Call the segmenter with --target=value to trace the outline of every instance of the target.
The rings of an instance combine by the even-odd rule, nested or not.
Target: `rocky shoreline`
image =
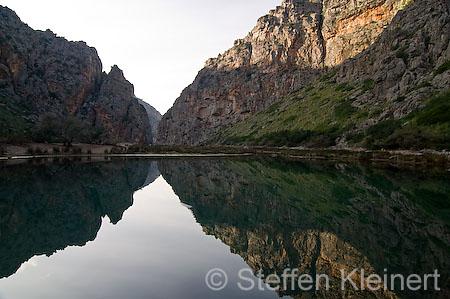
[[[209,147],[205,146],[199,147],[159,146],[132,146],[122,145],[118,146],[104,145],[75,144],[70,150],[61,148],[55,152],[55,146],[62,145],[43,144],[45,145],[33,144],[33,146],[26,145],[18,146],[6,145],[0,146],[3,150],[0,154],[0,161],[11,160],[60,158],[75,157],[96,157],[151,158],[218,158],[258,156],[279,157],[289,159],[312,160],[319,160],[384,164],[401,167],[438,167],[447,169],[450,165],[450,152],[446,151],[424,150],[419,151],[401,150],[396,151],[380,150],[368,150],[360,148],[329,148],[317,149],[299,148],[249,147],[228,146],[224,147]],[[34,147],[35,151],[29,151]],[[49,149],[53,148],[53,152]]]

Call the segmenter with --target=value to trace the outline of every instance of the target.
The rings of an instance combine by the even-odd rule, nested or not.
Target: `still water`
[[[170,160],[123,160],[100,162],[60,162],[49,164],[0,165],[0,299],[155,298],[304,298],[448,298],[450,285],[450,176],[448,172],[435,171],[403,170],[338,163],[288,161],[275,159],[174,159]],[[371,274],[426,275],[438,270],[440,291],[435,291],[430,279],[427,292],[423,287],[417,291],[405,289],[356,290],[350,286],[341,291],[341,269],[349,273],[354,269],[363,269],[367,276]],[[262,282],[271,274],[281,277],[284,270],[296,268],[299,274],[327,275],[331,289],[322,286],[309,291],[295,286],[274,290]],[[205,277],[211,269],[221,269],[228,277],[227,285],[217,292],[208,288]],[[212,281],[219,284],[221,277],[214,277]],[[240,289],[254,285],[250,291]],[[361,274],[356,274],[355,281],[360,279]]]

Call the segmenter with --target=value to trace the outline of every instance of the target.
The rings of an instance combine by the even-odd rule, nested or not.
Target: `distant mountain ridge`
[[[158,110],[157,110],[152,106],[146,102],[140,99],[138,99],[138,101],[145,109],[147,113],[150,123],[152,129],[153,143],[156,143],[158,130],[159,122],[161,121],[162,117],[162,116]]]
[[[122,71],[115,65],[109,74],[102,72],[102,65],[95,49],[87,46],[84,42],[70,42],[63,38],[57,36],[49,30],[45,31],[35,31],[22,22],[14,12],[6,7],[0,6],[0,128],[2,132],[0,142],[10,142],[33,139],[33,131],[45,115],[50,113],[59,118],[71,116],[98,130],[103,132],[102,142],[113,142],[148,144],[153,142],[152,129],[146,111],[135,97],[133,85],[125,79]]]

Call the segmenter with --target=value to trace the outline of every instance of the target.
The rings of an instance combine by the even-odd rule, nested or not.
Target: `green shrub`
[[[258,140],[258,145],[279,146],[287,146],[292,147],[296,146],[305,145],[309,147],[318,148],[333,146],[336,144],[335,141],[339,134],[335,127],[327,131],[317,131],[317,132],[306,130],[284,130],[276,132],[269,133],[265,135]]]
[[[6,149],[4,147],[0,146],[0,156],[4,156],[6,153]]]
[[[226,144],[245,144],[252,143],[252,140],[247,136],[231,136],[233,137],[229,137],[223,142]],[[128,152],[131,152],[129,148]]]
[[[280,108],[281,104],[281,102],[279,102],[274,104],[270,106],[268,106],[270,107],[266,109],[266,113],[271,113],[275,112]]]
[[[140,147],[136,145],[133,145],[131,146],[127,149],[128,154],[129,153],[138,153],[140,151]]]
[[[314,88],[314,86],[313,85],[309,85],[305,90],[305,92],[309,92],[313,90]]]
[[[386,120],[372,126],[367,129],[367,135],[370,136],[376,140],[384,139],[388,137],[392,134],[398,129],[401,128],[401,122],[400,120],[396,120],[390,119],[392,120]]]
[[[424,132],[417,128],[406,128],[397,130],[391,135],[387,138],[385,142],[383,142],[383,147],[387,149],[405,149],[418,150],[423,149],[429,147],[430,143],[430,138],[426,136]]]
[[[375,83],[373,79],[367,79],[365,80],[364,81],[362,87],[363,91],[367,91],[372,90],[375,88]]]
[[[432,87],[433,86],[430,82],[426,81],[424,82],[422,82],[422,83],[415,86],[412,90],[412,91],[417,90],[428,87]]]
[[[427,149],[435,149],[439,150],[444,149],[450,149],[450,139],[444,136],[434,135],[419,128],[415,127],[408,127],[404,128],[398,129],[391,135],[384,140],[377,141],[374,145],[378,148],[393,149],[391,150],[402,149],[416,150]]]
[[[324,82],[329,80],[333,78],[337,73],[337,71],[333,71],[324,76],[320,79],[320,82]]]
[[[283,124],[289,124],[296,120],[297,118],[297,116],[293,115],[289,117],[284,120],[283,119]]]
[[[431,37],[428,35],[426,35],[424,40],[425,46],[428,50],[430,43],[431,45]]]
[[[309,139],[312,133],[311,131],[303,130],[281,130],[283,131],[273,132],[264,135],[256,141],[259,145],[280,146],[297,146]]]
[[[351,133],[346,136],[346,139],[349,143],[354,144],[361,142],[364,138],[364,134],[360,133]]]
[[[421,112],[418,112],[417,119],[417,125],[432,125],[446,123],[450,123],[450,90],[433,97],[432,99]]]
[[[407,64],[408,64],[409,55],[408,54],[406,51],[408,48],[408,46],[404,46],[397,50],[397,52],[395,54],[396,57],[399,58],[403,59],[404,63]]]
[[[59,154],[60,152],[60,151],[59,147],[53,147],[52,150],[53,154]]]
[[[397,102],[402,102],[407,98],[404,96],[401,96],[397,97],[398,98],[394,101]]]
[[[349,101],[345,101],[335,107],[334,113],[336,117],[340,119],[344,119],[351,116],[353,114],[357,112],[358,110],[357,108],[352,106],[351,103],[353,102]]]
[[[0,98],[0,143],[15,144],[22,144],[30,141],[29,131],[32,125],[27,116],[29,115],[28,108],[17,104],[12,101],[9,101],[1,97]],[[0,86],[1,90],[3,86]]]
[[[435,74],[436,75],[442,74],[443,73],[450,69],[450,60],[445,61],[441,66],[440,66],[436,69]]]
[[[383,112],[383,109],[381,108],[379,108],[371,112],[370,113],[369,117],[372,118],[376,118],[380,116]]]
[[[110,152],[112,154],[119,154],[123,153],[123,152],[122,148],[118,147],[113,147]]]
[[[367,137],[366,138],[365,145],[370,149],[379,149],[384,147],[384,142],[386,138],[393,134],[396,130],[401,128],[401,120],[385,120],[368,128],[366,132]]]
[[[127,151],[129,153],[144,153],[151,152],[152,148],[150,146],[138,145],[133,145],[129,147]]]
[[[97,143],[104,137],[105,132],[104,128],[98,127],[94,127],[90,124],[73,116],[59,116],[52,113],[48,113],[43,115],[39,123],[33,133],[33,139],[37,142],[62,142],[69,146],[74,142]]]
[[[346,92],[350,91],[354,89],[350,84],[346,83],[342,83],[338,85],[335,90],[337,91]]]
[[[324,148],[334,146],[336,145],[336,138],[338,137],[336,133],[326,132],[322,133],[319,133],[311,138],[311,139],[307,144],[308,147],[317,148]]]

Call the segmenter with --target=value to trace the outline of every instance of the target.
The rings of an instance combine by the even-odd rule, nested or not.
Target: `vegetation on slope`
[[[43,142],[50,143],[61,142],[69,145],[73,142],[80,142],[96,144],[100,143],[105,136],[104,128],[98,127],[94,127],[86,122],[71,116],[57,116],[51,113],[45,114],[37,125],[32,121],[33,113],[25,106],[5,99],[0,97],[0,143],[15,144],[20,144],[28,142]]]
[[[224,129],[212,139],[210,143],[231,145],[286,146],[292,147],[299,146],[318,148],[334,146],[339,143],[354,147],[363,147],[371,149],[422,149],[426,148],[439,149],[450,149],[450,90],[422,100],[423,109],[418,109],[402,118],[396,120],[390,111],[394,103],[385,103],[373,105],[361,105],[355,100],[373,89],[375,85],[374,80],[368,79],[360,83],[335,83],[335,73],[331,73],[316,82],[293,93],[281,101],[242,122]],[[416,89],[430,87],[424,84]]]
[[[18,143],[26,141],[30,139],[31,122],[28,117],[30,113],[27,108],[13,103],[1,97],[0,98],[0,143]]]

